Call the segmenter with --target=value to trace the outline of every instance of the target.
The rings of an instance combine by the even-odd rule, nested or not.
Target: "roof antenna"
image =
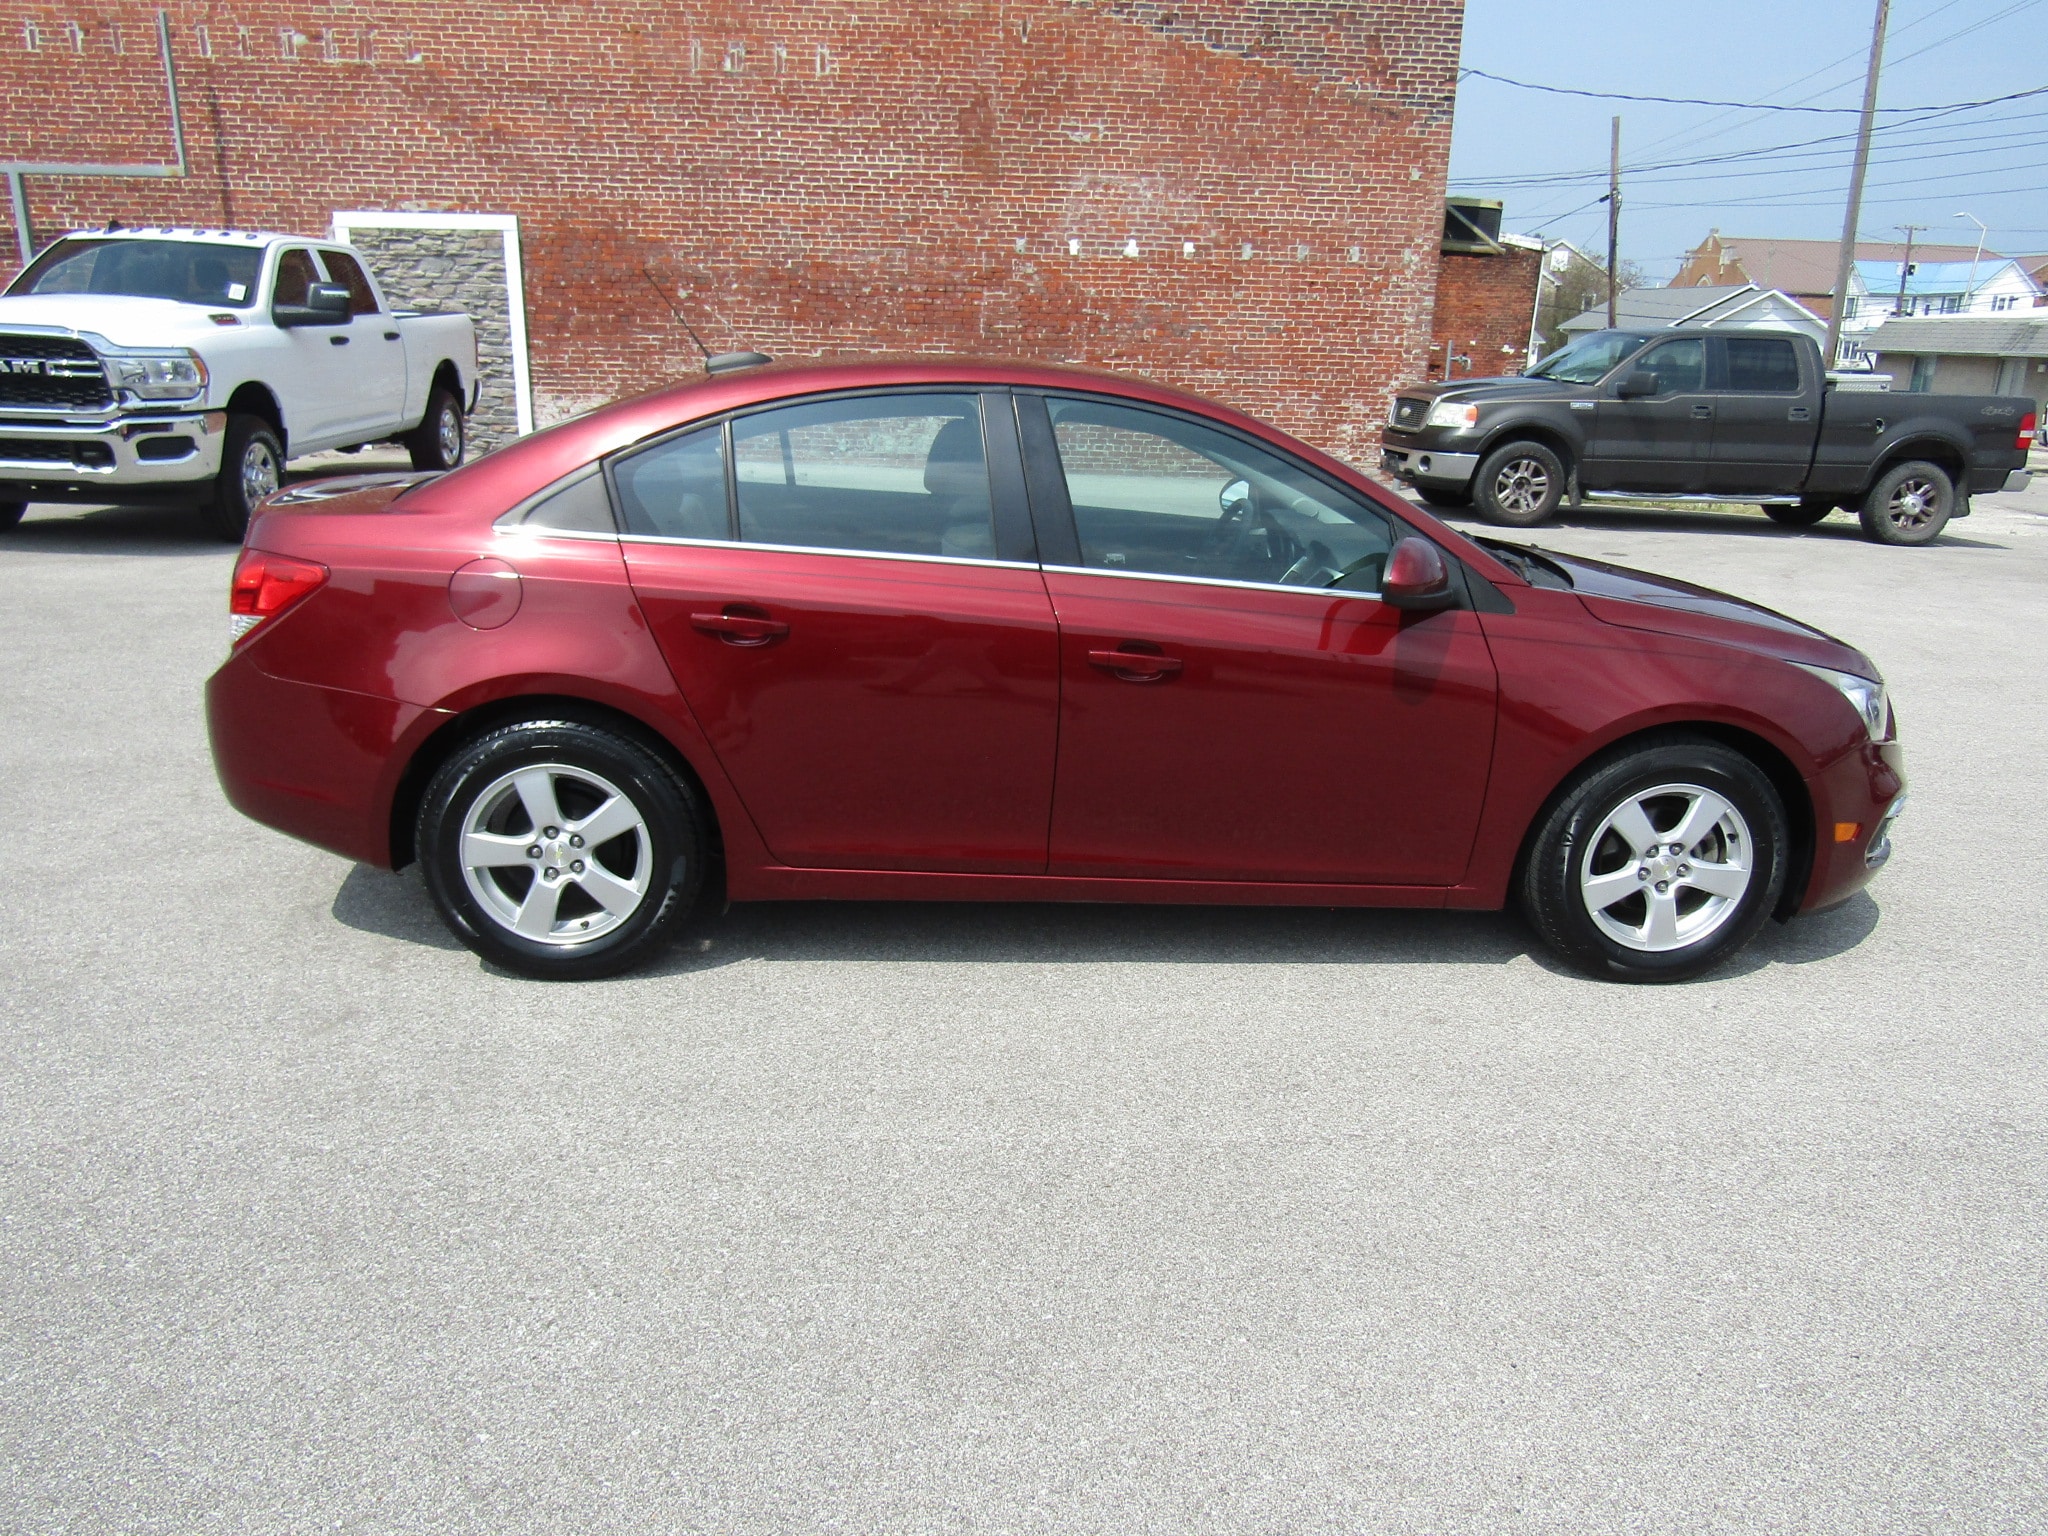
[[[667,292],[661,287],[648,267],[643,265],[643,276],[703,355],[706,374],[713,376],[738,369],[763,365],[773,361],[772,357],[757,351],[746,351],[712,354],[699,335]]]

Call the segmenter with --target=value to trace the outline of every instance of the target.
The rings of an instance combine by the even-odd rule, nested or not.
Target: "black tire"
[[[1483,457],[1473,482],[1473,505],[1487,521],[1505,526],[1530,527],[1546,521],[1561,503],[1566,492],[1567,470],[1558,455],[1546,445],[1530,441],[1517,441],[1504,444]]]
[[[0,532],[10,531],[22,521],[28,503],[22,501],[0,501]]]
[[[434,774],[423,796],[415,843],[429,893],[447,926],[468,947],[491,963],[539,980],[576,980],[614,974],[648,958],[692,909],[703,886],[709,840],[704,812],[692,787],[652,750],[621,734],[571,720],[535,720],[503,726],[458,751]],[[542,774],[559,821],[532,826],[530,784]],[[631,822],[623,830],[582,844],[579,831],[608,806],[606,826]],[[478,834],[466,853],[465,836]]]
[[[1638,744],[1587,765],[1566,788],[1532,835],[1520,881],[1521,904],[1536,933],[1563,959],[1597,977],[1630,982],[1668,982],[1698,976],[1745,946],[1777,906],[1785,883],[1789,841],[1784,804],[1770,780],[1753,762],[1731,748],[1692,737],[1665,737]],[[1708,813],[1707,794],[1734,817],[1718,816],[1677,855],[1655,837],[1674,835],[1694,806]],[[1609,818],[1624,821],[1630,805],[1647,817],[1647,840],[1658,852],[1629,846]],[[1653,901],[1669,915],[1661,929]],[[1747,877],[1737,879],[1746,852]]]
[[[1417,496],[1426,504],[1435,508],[1453,510],[1469,508],[1473,503],[1473,496],[1469,489],[1454,489],[1418,486],[1414,487]]]
[[[285,461],[283,448],[275,430],[263,418],[237,414],[228,416],[215,495],[205,512],[208,525],[220,538],[238,543],[244,539],[254,508],[280,484]]]
[[[1956,492],[1949,474],[1938,465],[1925,461],[1906,461],[1882,474],[1867,493],[1859,514],[1865,537],[1889,545],[1925,545],[1937,537],[1956,509]]]
[[[1836,502],[1810,499],[1794,504],[1764,504],[1762,509],[1768,518],[1782,526],[1802,528],[1814,526],[1836,509]]]
[[[431,391],[421,424],[403,438],[413,469],[425,471],[444,471],[456,468],[463,462],[466,450],[466,425],[459,397],[443,386],[437,386]]]

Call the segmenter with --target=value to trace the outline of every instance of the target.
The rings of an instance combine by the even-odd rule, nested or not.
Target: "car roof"
[[[103,230],[82,229],[67,232],[64,239],[127,240],[143,239],[217,243],[236,242],[265,247],[283,243],[330,245],[339,243],[321,237],[301,236],[268,231],[251,231],[194,227],[162,227],[150,226]]]

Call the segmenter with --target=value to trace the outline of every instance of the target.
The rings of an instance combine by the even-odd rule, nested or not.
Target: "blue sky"
[[[1734,237],[1839,237],[1857,118],[1849,113],[1756,112],[1546,95],[1468,76],[1459,87],[1450,190],[1505,200],[1504,229],[1564,237],[1595,253],[1605,248],[1604,186],[1611,116],[1622,115],[1623,201],[1621,252],[1661,282],[1713,226]],[[1467,0],[1463,66],[1542,85],[1631,94],[1855,109],[1859,106],[1875,0],[1716,0],[1708,5],[1660,0]],[[1978,227],[1956,213],[1972,213],[1990,227],[1988,250],[2048,252],[2048,94],[2029,99],[1910,124],[1908,112],[1881,113],[1872,161],[1860,226],[1864,238],[1901,239],[1894,225],[1930,225],[1918,239],[1975,245]],[[1879,107],[1937,106],[2048,86],[2048,0],[1893,0]],[[1709,156],[1735,156],[1707,166],[1669,166]],[[1796,150],[1783,147],[1818,139],[1834,141]]]

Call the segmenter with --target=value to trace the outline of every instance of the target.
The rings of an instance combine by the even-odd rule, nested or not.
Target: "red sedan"
[[[1695,974],[1743,946],[1765,921],[1843,901],[1884,862],[1904,787],[1890,707],[1870,660],[1812,628],[1721,594],[1626,570],[1459,535],[1330,457],[1226,407],[1133,379],[1072,370],[951,360],[726,369],[541,432],[441,477],[354,477],[279,494],[255,516],[232,586],[233,651],[207,687],[212,749],[227,796],[249,816],[352,858],[391,869],[416,859],[450,929],[488,960],[539,978],[588,978],[645,958],[712,887],[732,899],[1089,900],[1522,909],[1550,946],[1596,975],[1662,981]]]

